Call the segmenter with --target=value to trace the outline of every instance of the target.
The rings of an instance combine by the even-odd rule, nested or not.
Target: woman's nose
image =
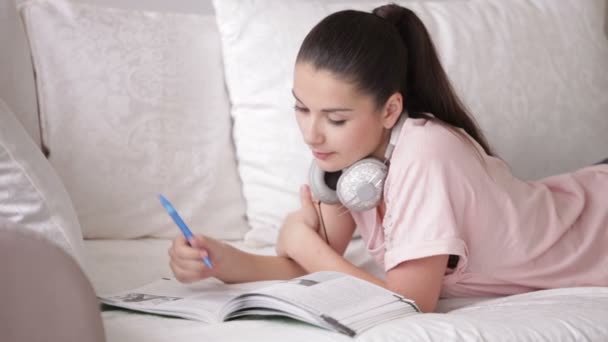
[[[318,120],[310,120],[307,126],[304,131],[304,139],[307,145],[320,145],[323,141],[323,135]]]

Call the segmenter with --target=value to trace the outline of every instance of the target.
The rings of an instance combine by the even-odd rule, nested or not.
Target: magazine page
[[[102,295],[98,297],[101,302],[108,305],[139,311],[185,318],[209,323],[218,322],[218,313],[224,304],[233,298],[244,293],[277,283],[277,281],[265,281],[237,284],[225,284],[213,278],[191,284],[183,284],[172,278],[162,278],[156,281],[136,289],[106,295]]]
[[[401,316],[405,314],[419,311],[414,302],[376,285],[348,275],[336,272],[317,272],[255,291],[255,293],[277,298],[293,303],[313,313],[327,317],[355,329],[359,326],[367,327],[366,321],[382,321],[396,315]]]

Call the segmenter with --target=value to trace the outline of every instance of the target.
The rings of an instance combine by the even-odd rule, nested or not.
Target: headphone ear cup
[[[309,185],[312,193],[314,197],[324,203],[329,204],[335,204],[339,202],[338,196],[335,190],[331,189],[327,184],[325,180],[325,171],[324,171],[318,167],[317,163],[313,160],[310,167],[309,172]]]
[[[384,184],[388,169],[386,165],[380,161],[374,158],[366,158],[357,162],[345,170],[338,181],[336,193],[341,203],[347,208],[352,211],[362,211],[371,209],[377,206],[382,199]]]

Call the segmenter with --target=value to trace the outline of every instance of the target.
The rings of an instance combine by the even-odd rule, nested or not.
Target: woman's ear
[[[391,95],[388,99],[384,107],[383,120],[383,124],[386,129],[391,129],[395,125],[403,111],[403,97],[400,92],[396,92]]]

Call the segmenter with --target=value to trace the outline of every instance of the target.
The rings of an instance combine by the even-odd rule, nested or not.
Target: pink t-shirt
[[[503,295],[512,294],[547,288],[595,285],[608,286],[608,165],[590,166],[574,172],[546,178],[536,181],[523,181],[513,176],[507,164],[500,159],[488,156],[474,140],[464,133],[460,135],[432,120],[407,118],[394,151],[384,189],[385,215],[382,219],[376,209],[351,213],[370,252],[381,267],[388,270],[405,261],[429,256],[447,254],[460,256],[456,269],[448,269],[443,282],[441,297]]]

